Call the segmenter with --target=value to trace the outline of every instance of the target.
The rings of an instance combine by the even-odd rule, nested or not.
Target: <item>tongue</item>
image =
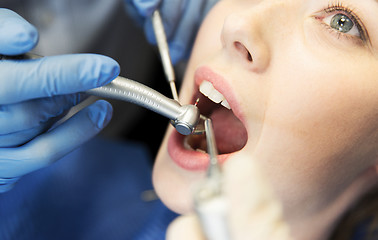
[[[217,147],[220,154],[229,153],[237,151],[243,148],[247,141],[247,133],[245,128],[241,121],[235,117],[231,110],[226,109],[222,107],[217,109],[212,113],[210,117],[213,124]]]

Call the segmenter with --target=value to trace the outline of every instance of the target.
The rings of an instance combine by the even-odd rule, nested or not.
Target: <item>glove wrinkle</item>
[[[49,119],[42,124],[39,125],[31,128],[0,135],[0,147],[3,148],[9,147],[12,148],[19,147],[26,144],[31,141],[37,136],[44,133],[50,129],[54,124],[60,120],[63,116],[53,118]]]
[[[44,124],[49,121],[50,118],[63,117],[68,110],[72,107],[80,103],[81,99],[81,94],[72,94],[68,95],[55,96],[50,98],[33,99],[22,103],[11,104],[9,105],[3,105],[0,114],[0,135],[4,135],[12,133],[16,133],[34,128]]]

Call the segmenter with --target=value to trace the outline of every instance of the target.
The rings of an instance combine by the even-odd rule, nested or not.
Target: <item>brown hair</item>
[[[358,201],[352,208],[343,215],[338,223],[331,236],[330,240],[378,240],[378,187],[375,187]]]

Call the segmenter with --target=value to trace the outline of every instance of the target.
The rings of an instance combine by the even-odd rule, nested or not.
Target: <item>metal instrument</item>
[[[175,79],[175,74],[173,66],[170,55],[169,48],[165,31],[162,19],[159,10],[155,10],[152,15],[151,20],[152,20],[153,28],[157,43],[162,63],[166,78],[170,86],[172,94],[174,100],[179,101],[177,90],[175,83],[176,77]],[[200,119],[197,123],[196,128],[192,130],[192,134],[200,135],[205,133],[204,126],[204,119],[206,118],[200,115]],[[197,106],[198,101],[193,106]],[[175,126],[177,124],[171,123]],[[189,134],[184,134],[187,135]]]
[[[162,63],[166,77],[169,83],[172,93],[173,99],[177,101],[179,101],[176,87],[175,82],[175,75],[169,51],[169,49],[163,23],[161,17],[159,10],[155,10],[152,16],[152,21],[154,32],[156,39],[161,58]]]
[[[210,160],[207,171],[207,175],[203,182],[200,182],[194,194],[194,203],[195,209],[200,221],[202,229],[205,235],[207,240],[230,240],[230,234],[228,229],[227,216],[227,203],[222,193],[222,174],[217,155],[218,156],[211,119],[206,119],[204,123],[205,127],[207,148]]]
[[[192,133],[197,125],[200,116],[199,109],[193,105],[181,105],[176,101],[165,96],[155,90],[135,81],[119,76],[107,85],[86,91],[89,94],[101,97],[121,100],[135,104],[155,112],[172,120],[172,124],[178,132],[184,135],[188,135]]]

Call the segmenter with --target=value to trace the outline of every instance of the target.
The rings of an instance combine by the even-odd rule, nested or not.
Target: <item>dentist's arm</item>
[[[170,50],[171,58],[174,64],[181,60],[188,58],[197,32],[201,22],[208,12],[219,0],[124,0],[129,13],[143,25],[147,39],[151,43],[156,44],[156,40],[154,34],[151,20],[150,18],[154,10],[158,9],[161,13],[166,32]]]
[[[110,121],[112,110],[110,104],[104,101],[99,101],[79,112],[62,124],[51,129],[54,124],[65,115],[70,108],[81,101],[81,96],[78,92],[103,85],[108,83],[118,75],[120,66],[113,60],[104,56],[89,54],[75,54],[50,57],[33,60],[0,60],[0,193],[9,190],[19,177],[33,171],[48,165],[57,160],[97,134]],[[0,9],[0,55],[17,55],[25,53],[34,48],[38,40],[38,33],[36,29],[19,15],[7,9]]]
[[[230,231],[232,240],[291,240],[289,228],[283,218],[280,204],[274,195],[268,181],[263,174],[255,161],[251,160],[248,156],[238,155],[229,160],[225,163],[224,170],[225,183],[224,187],[225,195],[229,205],[228,218]],[[177,239],[186,240],[206,240],[202,233],[200,225],[195,215],[186,215],[178,218],[168,227],[167,240],[173,240]]]

